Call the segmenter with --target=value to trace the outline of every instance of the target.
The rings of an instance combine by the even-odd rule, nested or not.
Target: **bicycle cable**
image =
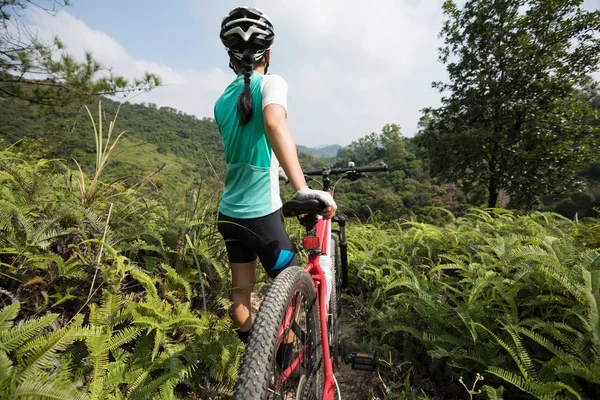
[[[314,178],[310,177],[307,177],[305,174],[305,179],[308,178],[308,181],[313,181],[317,183],[323,188],[323,183]]]
[[[337,380],[335,376],[335,374],[334,373],[333,377],[337,391],[338,395],[338,400],[342,400],[341,393],[340,389],[339,388]]]
[[[336,185],[345,177],[341,177],[339,178],[333,183],[332,188],[332,194],[336,193],[335,192],[335,189]]]

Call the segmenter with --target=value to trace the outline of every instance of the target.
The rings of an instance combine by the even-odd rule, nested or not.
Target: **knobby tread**
[[[317,321],[314,325],[317,349],[320,344],[320,326],[318,322],[318,310],[315,302],[316,294],[311,276],[303,268],[293,266],[287,268],[279,274],[270,287],[261,305],[252,329],[240,368],[239,376],[233,395],[233,400],[262,400],[267,398],[267,391],[273,371],[271,361],[274,355],[278,331],[292,297],[298,289],[312,306],[310,310],[313,314],[313,321]]]
[[[341,280],[341,274],[339,262],[339,254],[338,250],[339,242],[339,238],[336,233],[332,233],[331,237],[332,241],[332,250],[331,255],[332,263],[332,274],[333,278],[329,309],[331,315],[331,319],[328,326],[329,332],[330,349],[332,350],[330,356],[331,356],[334,369],[339,368],[340,357],[338,344],[341,313],[340,300]]]

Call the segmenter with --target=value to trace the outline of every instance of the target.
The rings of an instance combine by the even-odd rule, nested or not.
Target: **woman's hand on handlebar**
[[[292,199],[293,200],[297,200],[299,201],[311,199],[315,199],[319,200],[322,204],[326,206],[320,213],[325,219],[330,219],[334,216],[337,209],[337,206],[331,195],[327,192],[319,190],[315,190],[311,189],[307,186],[304,186],[296,192]]]

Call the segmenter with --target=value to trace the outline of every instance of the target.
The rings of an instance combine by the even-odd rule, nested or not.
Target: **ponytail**
[[[241,68],[241,72],[244,76],[244,86],[243,90],[239,96],[237,105],[237,109],[241,125],[244,126],[251,120],[253,108],[252,95],[250,88],[250,79],[252,74],[254,61],[254,50],[250,47],[244,51],[243,56],[239,63]]]

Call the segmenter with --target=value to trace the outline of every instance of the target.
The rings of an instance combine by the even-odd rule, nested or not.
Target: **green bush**
[[[229,394],[235,381],[242,348],[227,316],[229,280],[223,267],[224,248],[214,222],[216,212],[213,192],[192,188],[159,195],[152,186],[131,186],[118,181],[108,184],[99,180],[93,183],[85,176],[71,171],[59,160],[37,159],[10,149],[0,151],[0,398],[131,399],[221,398]]]
[[[592,237],[590,231],[599,232],[597,221],[574,222],[552,213],[535,213],[528,216],[517,216],[506,210],[471,210],[467,215],[440,226],[409,222],[384,227],[369,225],[351,228],[349,233],[351,264],[359,286],[369,295],[362,306],[368,313],[367,328],[381,343],[394,348],[418,370],[423,381],[412,383],[424,387],[433,386],[436,398],[465,398],[465,389],[459,380],[474,382],[478,373],[485,378],[481,389],[489,399],[505,398],[572,399],[600,398],[600,254],[594,243],[584,244],[580,237]]]

